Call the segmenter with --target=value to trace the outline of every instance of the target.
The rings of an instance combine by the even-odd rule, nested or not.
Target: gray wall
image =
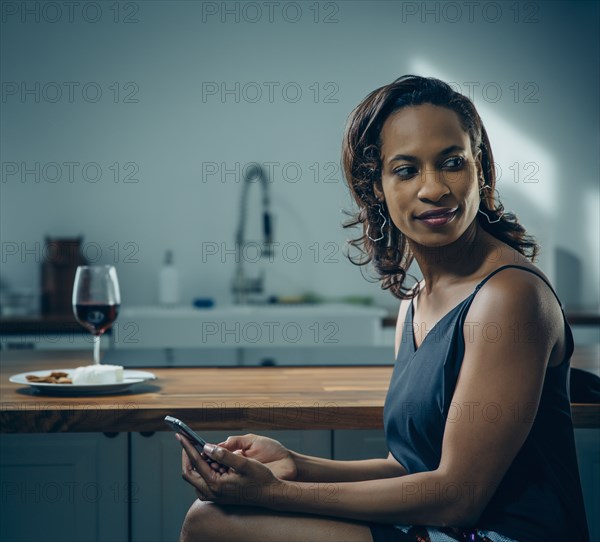
[[[101,2],[16,2],[2,4],[1,201],[2,280],[11,287],[38,287],[43,237],[84,235],[88,257],[98,263],[117,263],[125,304],[135,305],[156,303],[156,275],[166,249],[173,249],[181,274],[183,299],[209,295],[221,303],[230,303],[229,283],[233,275],[233,245],[241,187],[238,169],[253,161],[272,163],[271,191],[278,249],[273,260],[246,265],[252,275],[265,268],[269,294],[295,294],[309,289],[325,295],[371,295],[381,305],[397,306],[392,296],[364,278],[343,256],[350,232],[339,227],[350,201],[339,167],[341,136],[347,114],[367,93],[407,72],[444,78],[472,97],[487,126],[501,173],[498,189],[506,209],[514,211],[544,246],[539,264],[555,283],[566,306],[599,307],[598,70],[598,4],[581,2],[480,2],[470,8],[466,2],[225,2],[165,1]],[[249,239],[259,239],[259,189],[251,187]]]

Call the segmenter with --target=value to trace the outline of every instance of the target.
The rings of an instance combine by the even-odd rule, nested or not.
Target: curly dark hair
[[[381,183],[381,130],[388,117],[403,107],[430,104],[447,108],[457,113],[462,127],[469,136],[473,157],[481,150],[481,164],[485,183],[490,187],[482,197],[479,209],[489,217],[489,221],[481,213],[477,214],[480,226],[496,238],[510,246],[534,262],[539,251],[539,247],[534,238],[528,235],[513,213],[505,212],[501,203],[495,201],[495,189],[496,179],[493,155],[486,130],[474,105],[467,97],[455,91],[446,83],[438,79],[406,74],[393,82],[371,92],[352,112],[347,120],[342,149],[342,164],[345,178],[353,197],[360,209],[356,212],[344,212],[353,218],[343,224],[344,229],[362,224],[364,234],[347,242],[360,251],[362,259],[355,260],[350,254],[345,254],[354,265],[364,266],[372,261],[383,290],[388,288],[397,299],[410,299],[419,292],[403,286],[409,269],[414,258],[406,238],[390,219],[385,205],[377,206],[379,202],[374,191],[374,183]],[[366,235],[368,227],[372,231],[381,232],[381,239],[373,241]],[[382,209],[386,220],[382,227]]]

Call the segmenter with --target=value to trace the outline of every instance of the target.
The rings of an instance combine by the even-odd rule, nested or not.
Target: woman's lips
[[[429,226],[439,226],[444,225],[451,221],[454,218],[458,211],[458,209],[454,209],[453,211],[443,214],[422,218],[415,218],[418,220]]]

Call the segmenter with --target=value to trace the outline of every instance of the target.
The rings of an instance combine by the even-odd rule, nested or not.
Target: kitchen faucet
[[[232,282],[232,291],[235,304],[246,304],[249,300],[248,294],[262,294],[264,289],[264,270],[261,270],[260,275],[255,278],[245,277],[243,263],[245,242],[246,215],[249,184],[254,179],[258,179],[262,185],[263,227],[264,237],[263,246],[261,250],[261,257],[273,255],[273,242],[271,216],[269,212],[269,206],[270,202],[268,188],[268,179],[260,164],[253,164],[246,168],[243,177],[243,182],[240,207],[240,218],[235,238],[236,248],[236,269],[234,278]]]

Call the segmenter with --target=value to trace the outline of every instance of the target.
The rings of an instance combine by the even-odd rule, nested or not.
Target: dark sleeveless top
[[[557,295],[545,279],[528,268],[515,265],[504,265],[493,272],[478,284],[473,293],[444,316],[426,336],[419,348],[415,350],[412,301],[406,316],[401,342],[384,408],[384,424],[388,448],[397,461],[406,468],[409,474],[434,470],[439,466],[446,418],[459,416],[454,405],[449,411],[465,350],[463,327],[468,310],[474,297],[487,280],[502,269],[516,267],[533,273],[546,282],[561,306],[567,338],[567,352],[564,360],[557,366],[547,368],[538,410],[529,434],[476,525],[480,529],[490,530],[521,542],[590,542],[576,454],[569,393],[569,361],[574,349],[573,335]],[[510,415],[533,416],[531,412],[511,412]]]

